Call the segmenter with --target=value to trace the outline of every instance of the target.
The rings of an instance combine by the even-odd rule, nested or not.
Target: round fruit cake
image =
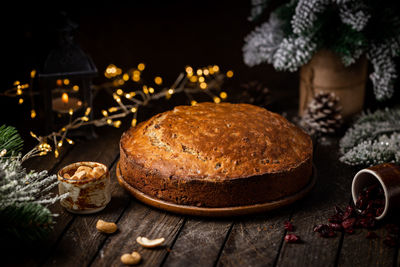
[[[295,193],[307,185],[312,175],[312,141],[307,134],[281,116],[262,108],[247,104],[213,103],[204,103],[193,106],[179,106],[170,111],[159,114],[125,132],[120,140],[120,171],[124,180],[138,190],[151,197],[176,204],[207,207],[221,207],[240,206],[273,201]]]

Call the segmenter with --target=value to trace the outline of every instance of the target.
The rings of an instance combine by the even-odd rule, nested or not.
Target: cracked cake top
[[[213,180],[228,179],[273,173],[291,170],[312,157],[312,143],[310,137],[300,129],[281,116],[262,108],[247,104],[213,103],[202,103],[194,106],[179,106],[170,111],[159,114],[135,127],[128,130],[121,138],[121,147],[130,157],[137,164],[144,168],[157,172],[163,176]]]

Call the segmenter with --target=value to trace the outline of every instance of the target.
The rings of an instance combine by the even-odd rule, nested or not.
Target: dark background
[[[146,62],[146,73],[151,77],[158,75],[162,76],[165,84],[171,84],[186,65],[200,67],[217,64],[225,71],[231,68],[235,74],[233,81],[227,85],[226,91],[233,94],[241,90],[239,84],[253,80],[263,81],[271,91],[280,110],[297,105],[298,73],[278,72],[269,65],[265,64],[251,68],[244,65],[242,58],[243,39],[258,23],[249,22],[247,18],[250,13],[250,1],[151,1],[121,1],[95,2],[88,6],[86,2],[69,2],[62,6],[45,5],[41,7],[15,3],[11,6],[3,9],[1,20],[3,31],[3,53],[2,62],[4,69],[0,84],[0,91],[10,88],[15,80],[27,83],[30,71],[34,68],[40,70],[47,55],[57,40],[55,29],[60,11],[66,11],[70,18],[80,25],[75,38],[84,51],[90,54],[99,71],[99,75],[93,83],[99,83],[105,80],[102,74],[107,65],[113,63],[124,70],[136,66],[140,62]],[[41,131],[40,117],[34,120],[30,119],[30,106],[28,100],[22,105],[17,104],[18,98],[0,97],[0,123],[16,126],[25,139],[30,130]],[[368,81],[367,99],[372,99],[371,86]],[[273,1],[270,10],[283,1]],[[162,109],[171,109],[171,103],[165,103]],[[289,99],[280,99],[281,94],[287,95],[292,95]],[[269,16],[267,11],[265,17]]]

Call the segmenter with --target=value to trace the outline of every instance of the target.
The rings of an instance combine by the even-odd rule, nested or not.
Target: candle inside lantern
[[[61,98],[63,103],[68,104],[69,100],[68,94],[67,93],[63,93]]]
[[[53,97],[52,104],[52,109],[57,112],[63,114],[69,113],[70,110],[75,111],[81,108],[83,102],[76,97],[74,96],[69,96],[67,92],[63,92],[61,96],[62,97]]]

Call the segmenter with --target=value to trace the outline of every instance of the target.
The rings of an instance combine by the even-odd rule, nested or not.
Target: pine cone
[[[241,84],[241,88],[244,89],[239,96],[240,100],[240,102],[244,102],[256,105],[264,106],[270,103],[270,91],[263,83],[256,80],[254,80],[249,82]]]
[[[321,92],[316,94],[312,101],[308,105],[304,115],[301,119],[300,125],[304,128],[311,134],[331,134],[335,133],[337,129],[339,129],[343,122],[341,112],[342,107],[340,106],[338,97],[336,97],[334,93]]]

